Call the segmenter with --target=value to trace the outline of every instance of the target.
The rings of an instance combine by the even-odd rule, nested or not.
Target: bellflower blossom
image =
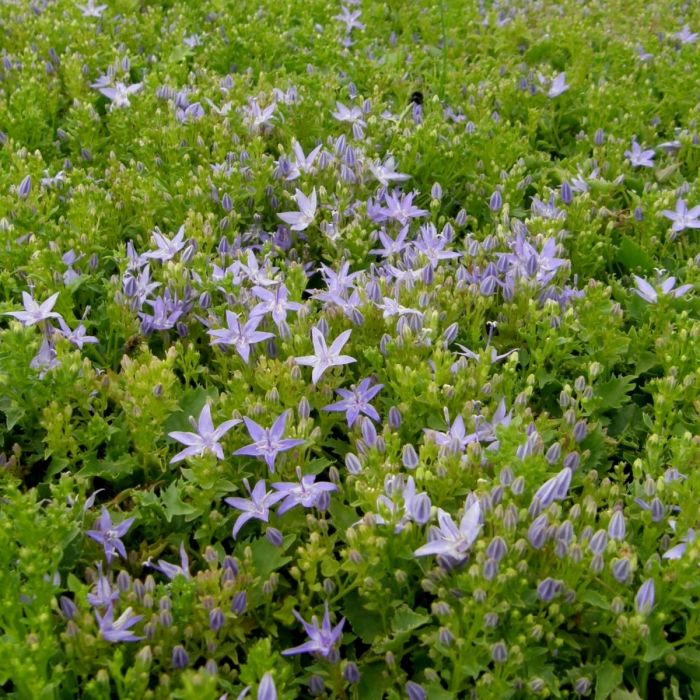
[[[165,262],[170,260],[180,251],[184,248],[186,243],[184,238],[185,232],[185,228],[183,224],[172,239],[166,237],[156,228],[153,232],[153,239],[157,247],[155,251],[149,251],[143,254],[143,258],[159,260]]]
[[[91,538],[103,546],[107,563],[111,564],[115,554],[119,554],[125,560],[127,555],[124,545],[120,539],[125,536],[136,518],[132,517],[126,519],[117,525],[113,524],[111,516],[106,508],[102,506],[101,514],[96,530],[89,530],[86,534]]]
[[[481,508],[479,500],[475,499],[469,506],[465,505],[465,511],[458,528],[449,513],[438,507],[438,519],[439,527],[431,526],[428,542],[413,553],[417,557],[436,555],[443,557],[448,565],[458,565],[466,560],[469,550],[476,539],[481,529]]]
[[[569,85],[566,82],[566,76],[565,72],[561,72],[551,81],[550,87],[547,94],[550,99],[556,98],[562,94],[569,89]]]
[[[259,480],[251,491],[248,480],[244,478],[243,482],[250,495],[250,499],[235,497],[231,497],[224,499],[227,504],[241,512],[233,526],[232,535],[235,540],[241,528],[250,520],[255,518],[267,523],[269,519],[270,508],[280,501],[285,498],[285,493],[279,492],[266,491],[266,485],[264,479]]]
[[[192,577],[189,571],[189,560],[183,541],[180,546],[180,565],[172,564],[164,560],[159,559],[157,564],[152,564],[149,560],[144,563],[144,566],[148,566],[161,572],[170,580],[174,580],[178,576],[182,576],[188,580]]]
[[[632,275],[637,288],[632,291],[649,303],[654,304],[658,302],[659,294],[676,298],[681,297],[693,289],[693,284],[686,284],[674,289],[676,282],[676,277],[669,277],[659,283],[659,292],[646,280],[636,275]]]
[[[263,428],[254,421],[247,417],[243,419],[250,436],[254,442],[237,450],[233,454],[237,456],[252,456],[263,457],[270,471],[275,472],[275,459],[280,452],[284,452],[304,444],[304,440],[284,438],[285,426],[290,411],[285,411],[275,420],[271,428],[267,429]]]
[[[351,334],[351,330],[347,330],[338,335],[329,347],[323,334],[318,328],[312,327],[312,339],[315,355],[305,356],[295,358],[299,365],[312,367],[312,381],[314,385],[316,384],[327,369],[334,367],[356,362],[356,359],[347,355],[341,355],[340,352],[349,339]]]
[[[633,139],[631,146],[631,150],[627,150],[623,153],[629,160],[633,167],[654,167],[653,159],[655,155],[655,151],[652,149],[643,149],[637,141]]]
[[[244,362],[248,364],[250,353],[250,346],[273,337],[273,333],[257,331],[256,329],[262,319],[258,316],[251,317],[245,324],[241,325],[238,314],[227,310],[226,314],[227,328],[210,330],[206,332],[213,338],[211,345],[233,345]]]
[[[87,0],[87,5],[75,5],[80,10],[83,17],[96,18],[100,18],[102,14],[107,8],[107,4],[101,5],[96,5],[94,0]]]
[[[301,468],[297,467],[296,472],[299,482],[280,482],[272,483],[272,488],[285,496],[277,510],[278,516],[299,505],[305,508],[317,507],[323,494],[337,491],[337,486],[331,482],[315,481],[316,477],[314,474],[302,475]]]
[[[360,414],[364,414],[376,421],[380,423],[380,416],[374,407],[369,403],[379,392],[383,388],[384,384],[377,384],[371,387],[372,378],[366,378],[360,382],[358,386],[353,386],[351,390],[343,389],[337,389],[336,393],[343,398],[342,400],[324,407],[322,410],[332,412],[345,412],[348,425],[349,428],[359,419]]]
[[[102,638],[109,642],[115,643],[124,642],[133,642],[142,640],[144,638],[135,635],[129,630],[142,619],[141,615],[132,615],[133,609],[129,607],[114,621],[114,609],[110,605],[103,616],[96,610],[95,614],[99,627]]]
[[[116,109],[130,106],[129,96],[139,92],[143,88],[143,83],[136,83],[128,86],[118,80],[114,86],[100,87],[99,92],[111,101],[110,109]]]
[[[28,327],[51,318],[60,318],[60,314],[52,310],[60,293],[56,292],[40,304],[34,300],[31,294],[26,292],[22,292],[24,311],[4,312],[4,315],[8,315],[20,320],[25,327]]]
[[[295,157],[294,161],[290,161],[290,167],[289,172],[286,178],[287,181],[292,181],[298,178],[303,173],[308,173],[312,172],[315,161],[323,146],[319,145],[310,151],[308,155],[305,155],[301,146],[298,141],[294,140],[292,144],[292,148]]]
[[[169,461],[171,464],[181,461],[190,456],[202,456],[207,451],[211,452],[220,460],[224,459],[224,454],[220,442],[224,435],[233,427],[241,422],[238,418],[225,421],[215,428],[212,420],[210,404],[206,404],[201,411],[196,426],[196,432],[187,432],[175,431],[168,434],[172,439],[188,446]]]
[[[315,218],[317,209],[317,195],[314,187],[310,196],[308,197],[298,189],[296,189],[294,198],[300,210],[297,212],[283,212],[278,214],[279,219],[290,225],[291,230],[296,231],[304,231],[312,224]]]
[[[686,201],[682,199],[677,200],[675,211],[663,210],[661,214],[673,222],[671,227],[673,236],[689,228],[694,229],[700,228],[700,205],[688,209]]]
[[[395,158],[390,155],[382,165],[381,161],[376,161],[368,163],[368,167],[370,171],[379,183],[384,187],[388,187],[391,182],[402,182],[411,179],[409,175],[396,172]]]
[[[341,639],[345,617],[333,628],[331,624],[328,603],[325,603],[325,612],[320,626],[315,615],[311,617],[311,622],[307,624],[296,610],[292,611],[294,615],[303,626],[309,638],[307,642],[295,647],[282,651],[282,655],[289,655],[307,653],[318,655],[328,659],[332,657],[335,647]]]
[[[72,344],[81,350],[85,344],[94,344],[98,343],[98,339],[93,336],[86,335],[86,331],[85,327],[81,322],[75,330],[71,330],[62,317],[59,316],[58,321],[60,328],[59,333]]]

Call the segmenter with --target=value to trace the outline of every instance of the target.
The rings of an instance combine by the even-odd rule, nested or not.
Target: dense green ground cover
[[[6,0],[0,4],[0,660],[0,694],[14,698],[175,698],[300,697],[431,700],[586,696],[619,700],[700,697],[699,525],[700,465],[699,135],[700,7],[694,2],[612,0],[204,1],[198,2]]]

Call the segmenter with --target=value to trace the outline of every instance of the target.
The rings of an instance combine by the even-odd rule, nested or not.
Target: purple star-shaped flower
[[[663,210],[662,215],[672,221],[672,230],[674,234],[679,233],[688,228],[696,229],[700,228],[700,206],[696,206],[689,209],[685,200],[679,199],[677,201],[675,211]]]
[[[170,240],[157,229],[153,233],[153,238],[157,248],[155,251],[150,251],[143,254],[143,258],[156,259],[165,262],[170,260],[180,251],[185,247],[186,243],[185,238],[185,228],[183,224],[179,229],[176,235]]]
[[[228,328],[211,330],[206,332],[215,339],[211,341],[211,345],[233,345],[238,353],[245,362],[248,363],[250,352],[250,346],[270,338],[274,337],[272,333],[257,331],[256,329],[262,319],[259,316],[250,318],[244,325],[241,325],[238,314],[227,310],[226,317]]]
[[[302,476],[301,470],[298,466],[296,471],[299,482],[277,482],[272,484],[273,488],[284,495],[284,500],[277,510],[277,514],[281,515],[297,505],[301,505],[305,508],[309,508],[316,507],[323,496],[323,494],[337,491],[337,486],[329,482],[315,482],[316,475],[311,474]]]
[[[26,292],[22,292],[24,311],[6,312],[3,315],[9,315],[21,321],[24,326],[28,327],[46,320],[50,318],[60,318],[60,314],[52,310],[57,300],[59,293],[57,292],[52,295],[41,304],[35,301],[31,294]]]
[[[212,420],[210,404],[206,404],[203,408],[196,424],[197,433],[176,431],[167,434],[173,439],[188,446],[171,459],[170,464],[181,461],[190,456],[201,456],[207,451],[213,452],[220,460],[225,458],[220,442],[224,435],[233,427],[242,421],[235,419],[231,419],[224,422],[215,428]]]
[[[623,153],[629,160],[632,166],[637,167],[654,167],[653,159],[655,155],[655,151],[652,149],[643,149],[637,141],[633,139],[631,146],[631,150],[627,150]]]
[[[159,558],[157,565],[150,562],[150,559],[144,563],[144,566],[148,566],[157,570],[164,574],[169,580],[173,580],[178,576],[182,576],[189,581],[191,577],[189,570],[189,559],[183,542],[180,546],[180,553],[181,565],[172,564]]]
[[[307,642],[295,647],[282,651],[282,655],[289,655],[305,653],[315,654],[329,659],[342,636],[342,630],[345,623],[345,617],[333,628],[331,624],[328,604],[326,603],[323,619],[320,626],[316,616],[312,616],[310,624],[305,621],[296,610],[292,612],[303,626],[309,638]]]
[[[438,528],[432,527],[429,534],[429,541],[414,552],[415,557],[437,555],[445,558],[448,562],[458,564],[465,560],[469,550],[479,534],[481,527],[481,510],[480,503],[477,498],[466,510],[460,522],[459,528],[455,524],[451,516],[441,508],[438,509]]]
[[[646,280],[636,275],[633,275],[636,287],[633,292],[649,303],[657,303],[659,298],[659,292]],[[665,296],[669,295],[674,298],[680,298],[688,292],[693,289],[693,284],[688,284],[675,288],[676,281],[676,277],[669,277],[659,283],[660,294]]]
[[[107,641],[112,643],[141,641],[144,638],[137,636],[128,630],[142,619],[141,615],[132,615],[133,609],[129,607],[115,620],[113,619],[114,611],[110,605],[102,617],[97,610],[95,614],[99,627],[101,636]]]
[[[142,83],[133,84],[128,86],[121,82],[117,82],[114,87],[103,87],[99,88],[100,93],[106,97],[111,101],[110,109],[126,107],[130,106],[129,96],[140,91],[143,87]]]
[[[59,316],[58,322],[59,322],[60,329],[59,333],[71,343],[80,349],[87,343],[92,344],[98,343],[98,339],[93,336],[86,335],[86,331],[85,327],[81,322],[75,330],[71,330],[62,317]]]
[[[315,187],[308,198],[302,191],[296,188],[294,199],[298,206],[300,211],[296,212],[283,212],[278,214],[279,219],[290,225],[291,230],[296,231],[305,231],[313,222],[316,215],[317,205],[317,196]]]
[[[384,384],[377,384],[371,387],[372,379],[366,378],[350,390],[344,389],[337,389],[336,393],[343,398],[342,400],[324,407],[322,410],[332,412],[345,412],[348,425],[350,427],[357,421],[361,414],[365,414],[377,422],[381,421],[379,415],[375,408],[369,403],[379,392],[383,388]]]
[[[271,473],[275,471],[275,459],[280,452],[284,452],[304,444],[304,440],[284,438],[285,426],[290,411],[285,411],[276,419],[271,428],[267,429],[263,428],[257,423],[249,418],[245,417],[244,421],[251,438],[254,442],[237,450],[234,455],[239,456],[243,455],[263,457]]]
[[[288,301],[288,292],[287,288],[284,284],[280,284],[275,291],[268,290],[261,286],[253,286],[252,293],[262,301],[251,310],[251,317],[259,316],[263,316],[269,313],[281,333],[286,324],[287,311],[299,311],[302,307],[302,303],[296,302]]]
[[[254,518],[268,523],[270,508],[285,497],[285,494],[281,492],[267,492],[264,478],[258,481],[251,492],[248,481],[244,478],[243,482],[250,495],[250,499],[235,497],[230,497],[225,499],[226,503],[237,510],[242,511],[233,526],[232,535],[234,540],[245,523]]]
[[[134,517],[128,518],[115,526],[107,509],[103,506],[96,530],[89,530],[86,534],[91,538],[103,546],[107,563],[110,564],[115,554],[119,554],[125,560],[127,556],[126,551],[121,539],[128,531],[135,519]]]
[[[312,327],[312,338],[315,354],[296,358],[296,362],[300,365],[313,367],[312,374],[312,381],[314,385],[317,383],[326,370],[334,366],[339,366],[356,362],[355,358],[347,355],[341,355],[340,352],[349,339],[351,334],[351,330],[347,330],[341,333],[332,343],[328,348],[325,337],[318,328]]]
[[[555,98],[562,94],[569,89],[569,85],[566,82],[566,76],[565,71],[557,75],[552,81],[549,89],[547,94],[550,99]]]

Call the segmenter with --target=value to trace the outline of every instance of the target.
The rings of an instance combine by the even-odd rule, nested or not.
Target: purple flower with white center
[[[681,31],[677,32],[673,36],[680,41],[681,44],[691,44],[696,42],[698,38],[699,34],[691,31],[689,25],[684,25]]]
[[[189,570],[189,560],[183,541],[179,548],[181,564],[179,565],[172,564],[159,558],[157,565],[150,563],[150,558],[143,566],[149,566],[163,573],[169,580],[173,580],[178,576],[182,576],[189,581],[191,577]]]
[[[300,211],[296,212],[283,212],[278,214],[279,218],[290,226],[291,230],[296,231],[304,231],[312,224],[315,218],[317,209],[317,196],[315,187],[308,198],[302,191],[296,188],[294,198]]]
[[[465,511],[458,528],[454,522],[451,516],[441,508],[438,509],[438,528],[431,526],[429,533],[429,541],[414,552],[414,556],[419,557],[424,556],[437,555],[446,559],[448,563],[460,564],[467,558],[469,550],[476,539],[481,529],[481,508],[479,500],[475,499],[470,506],[465,505]]]
[[[245,110],[245,118],[246,122],[253,133],[268,131],[272,126],[272,121],[276,107],[276,103],[274,102],[264,109],[261,109],[257,101],[253,99]]]
[[[269,519],[270,508],[281,500],[285,498],[285,494],[281,492],[266,491],[266,485],[264,479],[259,480],[251,491],[248,480],[244,478],[243,482],[250,495],[250,499],[235,497],[231,497],[224,499],[227,504],[241,512],[233,526],[232,535],[235,540],[241,528],[251,519],[257,519],[267,523]]]
[[[60,328],[59,333],[71,343],[80,349],[82,349],[85,344],[93,344],[98,343],[98,339],[93,336],[86,335],[86,331],[85,327],[81,322],[75,330],[71,330],[62,317],[59,316],[58,320]]]
[[[349,34],[354,29],[364,29],[365,25],[357,20],[361,14],[361,10],[350,11],[350,8],[345,5],[341,7],[341,15],[336,15],[332,18],[344,24],[345,24],[345,31]]]
[[[48,371],[61,365],[57,358],[57,354],[51,337],[44,337],[39,350],[30,362],[30,368],[40,370],[39,374],[39,378],[43,378]]]
[[[94,0],[87,0],[87,5],[75,5],[80,10],[83,17],[94,18],[100,18],[103,12],[107,9],[107,5],[96,5]]]
[[[531,215],[545,219],[552,220],[560,220],[566,218],[566,213],[555,206],[555,198],[552,194],[547,204],[537,197],[533,197],[531,203]]]
[[[224,453],[220,443],[224,435],[233,427],[242,421],[235,419],[231,419],[224,422],[215,428],[212,419],[210,406],[208,402],[202,409],[196,424],[191,416],[190,419],[197,432],[187,432],[175,431],[168,434],[172,439],[188,446],[171,459],[170,464],[181,461],[190,456],[203,456],[206,451],[212,452],[219,460],[224,459]]]
[[[565,72],[561,72],[552,80],[547,94],[550,99],[553,99],[559,96],[569,89],[570,86],[566,83],[566,76]]]
[[[381,223],[388,220],[393,220],[404,226],[409,223],[411,219],[427,216],[428,212],[415,206],[412,202],[417,193],[413,192],[403,194],[399,192],[389,193],[387,192],[385,196],[385,207],[376,207],[371,209],[372,213],[370,218],[377,223]],[[370,207],[368,204],[368,215],[370,212]]]
[[[662,215],[672,221],[672,232],[675,234],[679,233],[688,228],[695,229],[700,228],[700,205],[688,209],[686,201],[682,199],[678,199],[676,205],[675,211],[663,210]]]
[[[427,258],[432,268],[436,269],[441,260],[459,259],[460,254],[455,251],[451,251],[444,249],[448,242],[444,235],[438,235],[435,225],[430,223],[420,227],[420,233],[415,243],[415,248]]]
[[[139,312],[139,316],[142,321],[142,332],[147,334],[155,330],[168,330],[174,327],[185,311],[184,305],[177,298],[173,299],[167,290],[165,295],[159,296],[152,300],[147,300],[146,303],[152,307],[153,313],[149,314],[143,312]]]
[[[346,122],[351,124],[359,129],[359,133],[362,134],[362,128],[366,126],[362,109],[354,106],[349,108],[339,102],[336,102],[336,110],[331,114],[335,119],[342,122]],[[362,138],[361,134],[358,138]]]
[[[296,471],[299,482],[280,482],[272,483],[272,488],[284,495],[284,499],[276,511],[278,516],[299,505],[305,508],[310,508],[317,507],[324,494],[337,491],[337,486],[330,482],[315,482],[316,476],[312,474],[306,475],[302,475],[301,468],[297,467]]]
[[[243,326],[240,322],[238,314],[227,310],[226,314],[227,328],[206,331],[213,338],[211,345],[233,345],[244,362],[248,363],[250,354],[250,346],[274,337],[272,333],[257,331],[256,329],[262,319],[258,316],[250,318]]]
[[[2,315],[8,315],[20,320],[25,327],[28,327],[47,320],[50,318],[60,318],[60,314],[52,310],[60,293],[56,292],[40,304],[35,301],[31,294],[26,292],[22,292],[24,311],[6,312]]]
[[[631,150],[627,150],[623,153],[629,160],[633,167],[654,167],[653,159],[655,155],[655,151],[652,149],[643,149],[637,141],[633,139],[631,146]]]
[[[395,168],[395,160],[393,156],[389,156],[383,164],[379,161],[372,162],[368,163],[368,167],[375,178],[383,187],[388,187],[391,182],[404,182],[411,178],[409,175],[397,172]]]
[[[449,427],[447,431],[443,432],[426,429],[423,431],[433,436],[436,444],[440,446],[443,454],[462,454],[468,444],[477,440],[477,433],[467,434],[466,431],[463,417],[460,414]]]
[[[359,272],[349,273],[349,263],[345,260],[337,272],[325,265],[321,265],[320,271],[327,286],[329,295],[336,295],[343,296],[348,292],[354,289],[354,280],[358,277]],[[323,292],[316,295],[319,300],[327,300]]]
[[[292,181],[298,178],[303,173],[308,173],[312,172],[315,161],[323,146],[319,145],[310,151],[308,155],[305,155],[301,146],[298,141],[294,140],[292,144],[292,148],[295,157],[294,161],[290,163],[290,170],[285,180]]]
[[[111,564],[115,554],[119,554],[124,560],[127,556],[126,551],[121,539],[128,531],[135,519],[134,517],[128,518],[117,525],[113,524],[110,514],[106,508],[102,505],[101,515],[96,530],[89,530],[86,534],[91,538],[103,546],[107,563]]]
[[[102,617],[96,609],[95,616],[97,620],[102,638],[109,642],[115,643],[124,642],[133,642],[142,640],[144,638],[135,635],[129,630],[142,619],[141,615],[134,616],[132,608],[128,607],[115,621],[113,607],[109,606]]]
[[[314,355],[298,357],[296,359],[297,364],[312,367],[312,381],[315,386],[327,369],[336,366],[340,366],[356,362],[356,359],[350,356],[340,354],[340,352],[349,339],[351,334],[351,330],[347,330],[339,334],[329,347],[323,334],[318,328],[312,327],[312,340],[314,348]]]
[[[99,92],[111,101],[110,109],[122,108],[130,106],[129,96],[139,92],[143,88],[143,83],[137,83],[128,86],[119,81],[112,87],[103,87],[99,88]]]
[[[103,575],[101,569],[101,565],[98,565],[99,574],[94,593],[88,593],[87,597],[89,604],[93,607],[103,607],[108,608],[112,607],[114,603],[119,600],[119,590],[112,588],[108,578]]]
[[[260,266],[256,257],[252,250],[248,249],[247,263],[240,262],[234,263],[240,271],[242,278],[246,279],[256,286],[268,287],[278,284],[276,280],[269,278],[279,269],[275,267],[271,268],[264,260],[263,267]],[[236,283],[234,278],[234,285]]]
[[[252,292],[261,302],[254,307],[250,313],[252,317],[270,314],[279,331],[284,333],[284,329],[288,330],[286,324],[286,319],[288,311],[299,311],[302,307],[302,303],[288,301],[288,289],[284,284],[280,284],[274,291],[268,290],[261,286],[257,286],[253,287]]]
[[[635,598],[635,608],[639,614],[646,615],[652,611],[655,601],[655,587],[654,580],[650,578],[645,581],[640,587]]]
[[[402,316],[412,315],[420,318],[424,317],[421,311],[401,305],[397,300],[389,297],[383,297],[383,304],[376,303],[376,307],[383,310],[382,318],[387,319],[395,316],[404,317]]]
[[[336,393],[343,398],[342,400],[324,407],[322,410],[332,412],[345,412],[348,425],[349,428],[357,421],[361,414],[367,415],[375,421],[380,422],[380,417],[375,408],[369,403],[379,392],[383,388],[384,384],[377,384],[370,386],[372,382],[372,378],[366,378],[350,390],[344,389],[337,389]]]
[[[280,452],[284,452],[304,444],[304,440],[284,438],[286,422],[290,412],[286,410],[276,419],[271,428],[267,429],[263,428],[250,418],[244,417],[245,424],[253,443],[237,450],[233,454],[237,456],[250,456],[263,457],[271,473],[275,471],[275,459]]]
[[[406,248],[408,244],[406,240],[409,228],[406,224],[398,233],[396,239],[392,239],[386,232],[382,230],[377,233],[383,248],[375,249],[371,250],[370,253],[387,257],[396,254],[401,254]]]
[[[186,243],[185,238],[185,228],[183,224],[172,239],[167,238],[156,228],[153,232],[153,239],[157,247],[155,251],[149,251],[143,254],[143,258],[160,260],[164,262],[171,260],[175,255],[185,247]]]
[[[674,289],[676,282],[676,277],[669,277],[659,283],[659,292],[646,280],[636,275],[633,275],[634,280],[637,288],[632,291],[649,303],[658,303],[659,294],[665,295],[669,295],[674,298],[680,298],[694,288],[692,284],[686,284]]]
[[[305,653],[317,655],[329,659],[334,655],[336,645],[340,642],[345,621],[343,617],[334,628],[331,624],[329,609],[326,601],[324,616],[320,626],[316,615],[312,616],[310,624],[305,621],[295,609],[292,613],[303,626],[309,640],[301,645],[282,651],[283,656]]]

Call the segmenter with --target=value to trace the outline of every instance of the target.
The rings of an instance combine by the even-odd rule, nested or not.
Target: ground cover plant
[[[700,697],[700,516],[700,299],[700,131],[700,7],[694,2],[611,0],[390,0],[184,1],[116,0],[5,0],[0,11],[0,688],[7,698],[291,698],[422,699],[573,697],[621,700]]]

